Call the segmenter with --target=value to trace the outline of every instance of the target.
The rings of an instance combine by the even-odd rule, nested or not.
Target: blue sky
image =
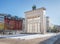
[[[55,24],[60,25],[60,0],[0,0],[0,13],[11,14],[12,16],[16,16],[15,15],[19,17],[24,17],[25,13],[24,15],[24,12],[27,11],[31,10],[32,5],[36,4],[35,5],[38,7],[36,8],[45,7],[46,9],[46,16],[49,16],[51,20],[51,23]]]

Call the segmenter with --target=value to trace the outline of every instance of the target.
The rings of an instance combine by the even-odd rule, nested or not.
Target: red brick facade
[[[5,24],[4,22],[4,29],[7,30],[22,30],[22,27],[23,19],[16,19],[18,20],[14,19],[10,18],[10,19],[7,17],[5,17],[4,20]]]

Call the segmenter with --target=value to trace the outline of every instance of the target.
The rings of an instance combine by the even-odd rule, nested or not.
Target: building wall
[[[9,19],[5,17],[4,18],[4,30],[10,29],[9,28]]]
[[[5,22],[4,25],[4,29],[7,30],[22,30],[22,27],[23,19],[18,20],[10,18],[12,19],[7,18],[9,17],[5,17],[4,22]]]
[[[33,33],[41,32],[40,31],[40,25],[39,27],[40,23],[40,17],[36,17],[38,18],[32,18],[34,19],[30,18],[32,19],[27,19],[28,25],[28,32]],[[38,32],[38,30],[39,30],[39,31]]]
[[[58,26],[56,27],[59,32],[60,32],[60,26]]]
[[[0,23],[0,30],[3,30],[4,28],[4,23]]]
[[[9,26],[10,28],[8,29],[13,30],[15,29],[15,21],[11,19],[9,21]]]
[[[3,30],[4,28],[4,16],[0,15],[0,30]]]
[[[15,23],[15,30],[16,30],[20,29],[18,28],[19,24],[18,25],[18,20],[16,20]]]
[[[26,32],[25,27],[25,18],[23,18],[23,22],[22,26],[23,32],[24,34]]]
[[[46,20],[46,26],[47,32],[49,29],[49,25],[50,21],[49,23],[49,17],[47,15]]]
[[[60,32],[60,25],[54,25],[54,26],[56,29],[57,30]]]
[[[23,20],[19,20],[18,24],[19,24],[18,28],[20,29],[18,30],[22,30],[23,24]]]

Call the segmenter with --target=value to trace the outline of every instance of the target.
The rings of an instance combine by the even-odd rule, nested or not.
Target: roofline
[[[46,10],[46,8],[42,7],[37,9],[35,9],[37,10],[41,9]],[[32,10],[24,12],[25,13],[35,11],[35,10]]]

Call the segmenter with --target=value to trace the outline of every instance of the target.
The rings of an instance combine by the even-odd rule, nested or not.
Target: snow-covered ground
[[[30,39],[41,38],[51,36],[55,36],[57,34],[53,34],[52,33],[48,34],[39,34],[27,35],[16,37],[11,37],[17,39],[18,38],[28,40],[26,39]]]
[[[40,38],[47,37],[51,36],[50,37],[52,36],[56,36],[58,34],[54,33],[50,33],[46,34],[23,34],[11,35],[1,35],[0,37],[2,38],[6,38],[17,39],[26,39],[24,40],[31,39]]]
[[[53,44],[59,37],[60,39],[60,33],[49,33],[47,34],[23,34],[11,35],[0,35],[0,37],[4,38],[17,39],[22,39],[26,40],[38,38],[42,38],[47,37],[45,38],[49,37],[50,37],[50,38],[42,42],[45,44]]]

